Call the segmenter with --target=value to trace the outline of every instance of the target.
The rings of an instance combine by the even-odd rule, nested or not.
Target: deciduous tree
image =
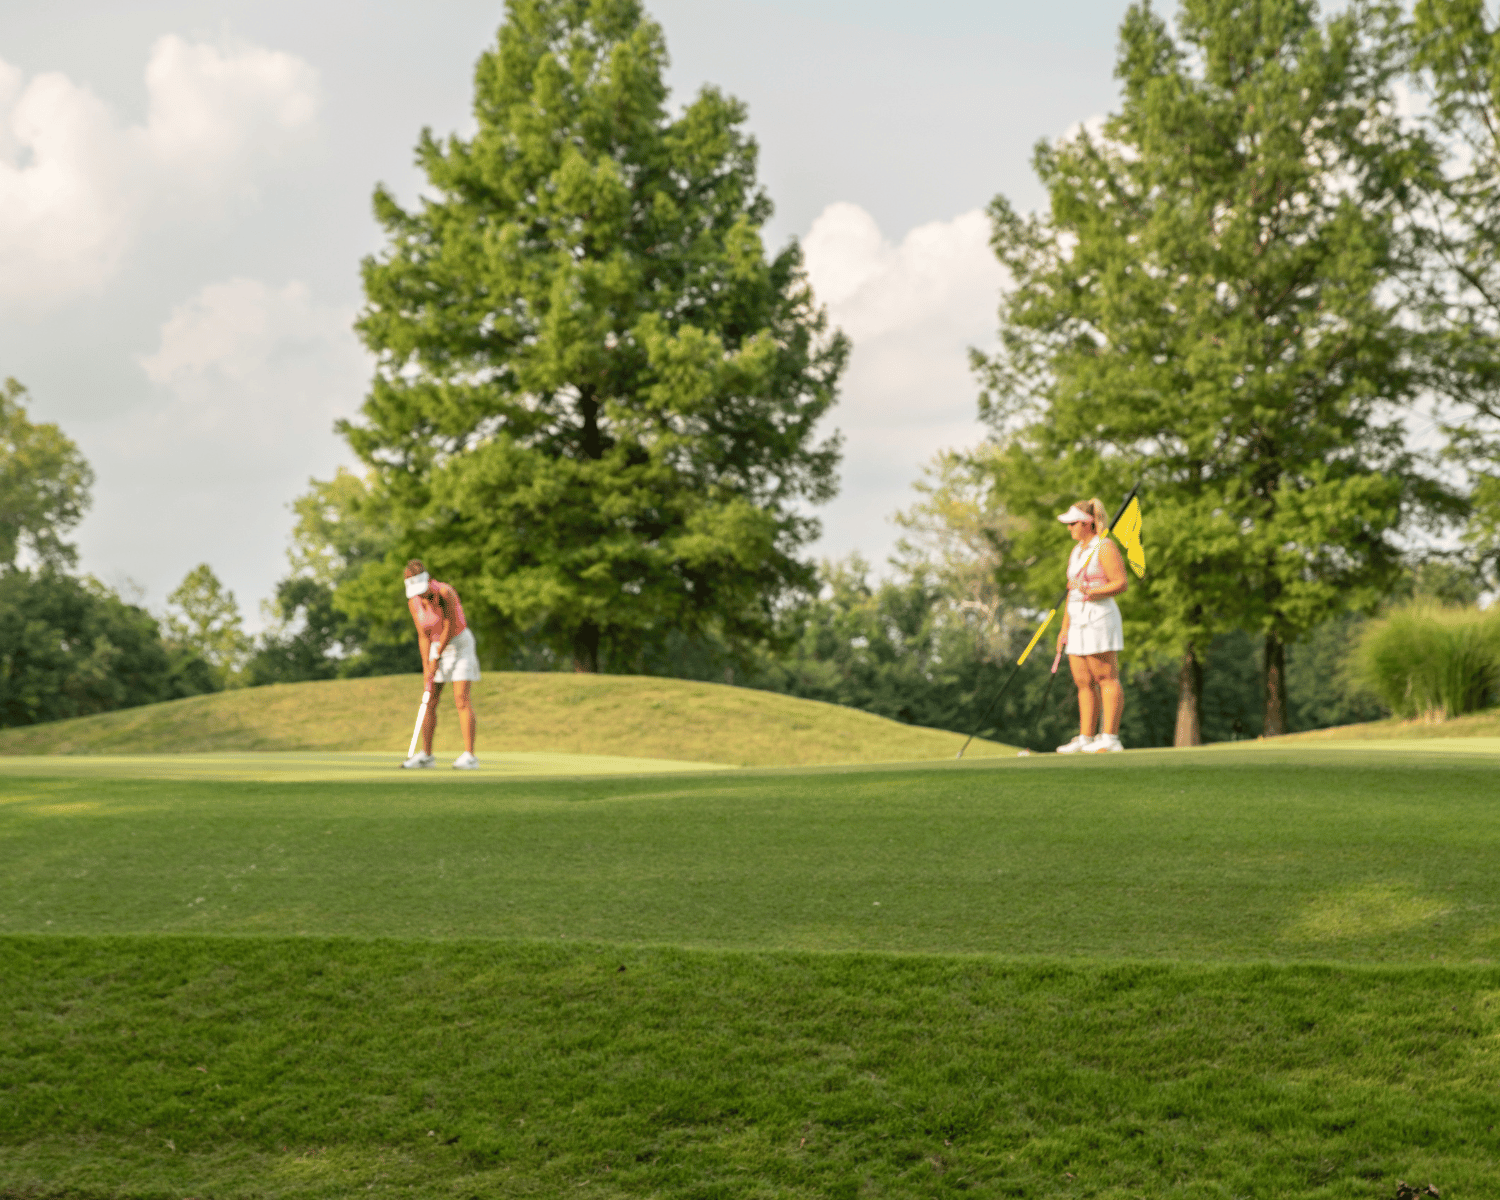
[[[166,624],[169,642],[198,654],[214,668],[220,689],[238,683],[240,671],[252,644],[243,630],[243,620],[233,592],[224,587],[208,564],[203,563],[189,571],[177,588],[169,595]]]
[[[76,551],[62,536],[76,525],[89,507],[93,473],[77,447],[55,424],[32,424],[23,404],[27,390],[12,377],[0,385],[0,567],[13,566],[21,549],[29,550],[38,563],[53,567],[71,566],[76,560]]]
[[[995,250],[1015,281],[1001,309],[1002,351],[980,365],[987,381],[982,410],[1008,444],[999,477],[1006,507],[1033,520],[1019,530],[1012,562],[1029,570],[1038,598],[1058,589],[1063,548],[1052,514],[1074,497],[1100,494],[1110,506],[1138,479],[1143,480],[1151,574],[1126,600],[1127,645],[1181,657],[1179,742],[1196,740],[1202,655],[1215,636],[1235,628],[1264,634],[1265,734],[1286,728],[1285,647],[1342,610],[1372,607],[1401,571],[1398,530],[1448,500],[1408,449],[1402,418],[1420,383],[1390,285],[1406,259],[1399,229],[1412,174],[1430,166],[1425,140],[1407,135],[1396,118],[1390,90],[1392,67],[1371,9],[1357,2],[1325,22],[1309,0],[1184,0],[1173,31],[1147,4],[1133,5],[1122,24],[1117,69],[1124,103],[1101,127],[1037,149],[1035,167],[1049,197],[1045,214],[1023,220],[1002,196],[992,206]]]
[[[386,610],[400,601],[398,560],[414,554],[459,587],[472,621],[501,635],[530,630],[589,671],[667,630],[713,629],[730,641],[750,642],[770,631],[776,598],[812,580],[798,553],[818,529],[802,505],[832,495],[838,446],[813,432],[833,400],[847,346],[814,303],[795,242],[768,258],[760,234],[772,206],[756,181],[756,145],[744,130],[744,105],[707,86],[675,116],[668,108],[664,36],[635,0],[510,0],[496,46],[481,57],[475,74],[475,136],[441,141],[424,132],[417,152],[430,192],[412,209],[378,189],[374,205],[389,246],[363,266],[367,304],[357,326],[380,363],[362,418],[343,431],[391,499],[403,533],[388,570]]]

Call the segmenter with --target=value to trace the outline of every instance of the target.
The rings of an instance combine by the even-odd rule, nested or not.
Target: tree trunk
[[[600,634],[599,627],[591,622],[586,622],[575,632],[573,640],[574,670],[577,673],[598,673]]]
[[[583,424],[581,443],[581,449],[584,456],[591,460],[601,459],[604,446],[598,421],[600,405],[592,389],[580,389],[579,400],[579,409]]]
[[[1176,726],[1173,745],[1177,747],[1196,746],[1201,744],[1201,705],[1203,685],[1203,666],[1196,654],[1193,646],[1189,643],[1184,654],[1179,675],[1179,694]]]
[[[1265,712],[1262,737],[1280,736],[1286,732],[1285,657],[1285,645],[1276,634],[1268,632],[1265,637],[1264,656],[1265,696]]]

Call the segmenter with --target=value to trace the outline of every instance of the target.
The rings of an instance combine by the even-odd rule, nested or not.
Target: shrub
[[[1363,682],[1375,691],[1398,717],[1440,720],[1480,709],[1495,701],[1500,685],[1500,605],[1489,609],[1441,607],[1419,601],[1367,625],[1356,655],[1356,669]]]

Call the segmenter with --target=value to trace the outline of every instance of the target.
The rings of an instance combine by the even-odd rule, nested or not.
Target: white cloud
[[[254,599],[287,571],[285,552],[290,519],[285,505],[305,490],[309,476],[326,476],[353,457],[331,428],[336,418],[356,414],[373,367],[351,329],[353,310],[318,303],[305,285],[294,281],[278,287],[253,279],[238,278],[205,286],[162,323],[157,348],[136,360],[154,387],[153,402],[76,429],[77,435],[99,478],[94,509],[79,531],[86,561],[167,583],[164,591],[196,563],[208,560],[236,592],[253,625]]]
[[[148,221],[182,216],[184,210],[212,211],[214,204],[251,193],[256,176],[313,131],[317,105],[317,79],[312,67],[290,55],[245,45],[222,50],[168,35],[155,42],[145,73],[148,106],[146,123],[123,128],[108,107],[88,90],[59,73],[39,74],[26,83],[20,71],[0,61],[0,308],[33,311],[103,289]]]
[[[245,184],[257,166],[280,157],[313,127],[317,110],[317,75],[311,66],[291,55],[246,45],[227,52],[210,45],[191,44],[173,35],[157,41],[146,70],[149,109],[147,126],[131,131],[133,139],[166,174],[211,193],[228,184]]]
[[[852,203],[835,203],[817,217],[803,244],[809,277],[832,322],[848,334],[855,345],[830,424],[846,430],[841,496],[819,512],[825,531],[819,553],[836,556],[857,549],[878,564],[897,538],[889,516],[912,501],[911,486],[923,464],[941,449],[976,444],[985,434],[976,417],[977,385],[968,366],[968,347],[994,345],[999,291],[1006,277],[989,246],[989,221],[979,209],[912,229],[897,245],[886,239],[870,215]]]

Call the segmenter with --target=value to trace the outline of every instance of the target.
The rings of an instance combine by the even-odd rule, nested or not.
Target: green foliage
[[[795,242],[768,259],[759,234],[772,208],[755,181],[756,154],[740,103],[706,87],[674,119],[667,110],[664,37],[633,0],[510,0],[496,47],[481,56],[475,75],[476,135],[441,143],[425,132],[417,150],[431,193],[411,212],[380,188],[374,206],[389,240],[387,251],[363,264],[367,305],[357,325],[380,365],[361,420],[341,429],[376,474],[401,533],[383,576],[363,575],[340,598],[381,623],[399,596],[399,560],[415,555],[460,590],[471,621],[499,645],[533,636],[586,671],[631,658],[641,645],[672,630],[693,634],[710,628],[731,644],[749,645],[770,633],[775,601],[812,580],[796,553],[818,530],[799,504],[826,500],[833,492],[837,440],[814,444],[814,426],[830,407],[848,347],[815,305]]]
[[[1345,614],[1328,621],[1287,649],[1288,713],[1287,732],[1296,732],[1375,721],[1388,716],[1390,711],[1360,681],[1353,664],[1362,633],[1369,619],[1359,614]]]
[[[1404,49],[1415,88],[1427,101],[1421,120],[1435,142],[1446,150],[1441,168],[1418,172],[1420,203],[1411,226],[1421,254],[1411,305],[1432,341],[1426,362],[1434,390],[1451,403],[1445,419],[1450,454],[1486,488],[1492,488],[1493,463],[1500,452],[1500,190],[1500,91],[1495,83],[1500,66],[1500,26],[1481,0],[1417,0],[1408,18],[1397,9],[1388,18],[1392,43]]]
[[[1418,717],[1436,721],[1473,712],[1500,701],[1500,605],[1487,610],[1446,608],[1419,602],[1399,609],[1367,626],[1359,643],[1357,667],[1365,682],[1395,714],[1410,719]]]
[[[1471,497],[1473,509],[1464,537],[1468,549],[1474,556],[1481,579],[1493,590],[1500,590],[1500,475],[1484,475],[1476,480]]]
[[[981,409],[1004,443],[997,476],[1002,502],[1019,521],[1005,569],[1038,604],[1057,595],[1064,542],[1052,515],[1073,498],[1097,493],[1112,505],[1142,479],[1150,575],[1124,602],[1127,655],[1177,655],[1237,628],[1264,636],[1268,662],[1278,671],[1282,649],[1341,611],[1371,609],[1401,572],[1396,533],[1420,514],[1459,508],[1406,448],[1401,417],[1420,385],[1390,285],[1405,261],[1399,226],[1409,173],[1427,163],[1425,143],[1405,135],[1392,113],[1389,60],[1368,10],[1358,4],[1320,24],[1312,4],[1186,0],[1172,31],[1152,9],[1135,5],[1122,26],[1118,66],[1125,102],[1101,131],[1038,147],[1035,163],[1050,204],[1045,215],[1022,220],[1002,197],[992,204],[996,253],[1015,281],[1001,308],[1001,353],[979,364],[986,383]],[[1266,719],[1273,730],[1285,722],[1277,689],[1268,688]]]
[[[94,580],[81,580],[48,568],[34,573],[14,569],[0,573],[0,726],[19,726],[111,711],[211,690],[205,664],[193,655],[168,653],[155,620],[140,607],[129,605]]]
[[[213,668],[217,689],[242,684],[241,669],[251,649],[251,640],[243,631],[241,614],[233,593],[224,587],[208,564],[203,563],[189,571],[180,584],[167,598],[166,634],[171,644],[203,659]]]
[[[295,518],[288,555],[294,577],[305,577],[325,586],[336,587],[368,568],[382,566],[401,534],[389,503],[367,479],[341,466],[330,481],[309,480],[310,490],[291,503]]]
[[[56,568],[73,564],[77,550],[62,540],[62,535],[78,523],[89,505],[93,473],[74,443],[54,424],[32,424],[23,403],[27,390],[12,377],[0,385],[0,569],[14,565],[19,551],[25,546],[39,563]]]
[[[974,672],[981,664],[975,650],[984,646],[983,621],[973,620],[965,627],[944,620],[933,590],[921,580],[870,584],[867,564],[856,555],[844,561],[824,564],[820,572],[821,593],[783,616],[791,649],[762,661],[754,685],[806,698],[860,709],[907,723],[935,728],[963,729],[964,692],[972,690]]]
[[[278,624],[261,636],[245,669],[250,685],[402,673],[419,669],[409,615],[399,589],[391,589],[392,557],[399,533],[387,499],[365,478],[341,467],[330,481],[310,480],[310,490],[292,503],[295,519],[288,556],[293,572],[278,583],[273,610]]]
[[[332,652],[337,648],[342,621],[333,606],[333,590],[308,577],[291,576],[277,585],[275,608],[283,624],[282,628],[269,630],[259,638],[245,668],[245,682],[249,686],[336,678],[340,664]]]
[[[904,531],[893,562],[907,578],[930,583],[936,604],[942,606],[948,618],[972,625],[993,654],[1003,657],[1008,640],[1029,623],[1016,606],[1017,597],[1001,585],[1004,553],[1016,525],[1004,508],[996,487],[995,468],[999,450],[992,442],[968,452],[942,452],[927,464],[913,486],[919,498],[892,519]]]

